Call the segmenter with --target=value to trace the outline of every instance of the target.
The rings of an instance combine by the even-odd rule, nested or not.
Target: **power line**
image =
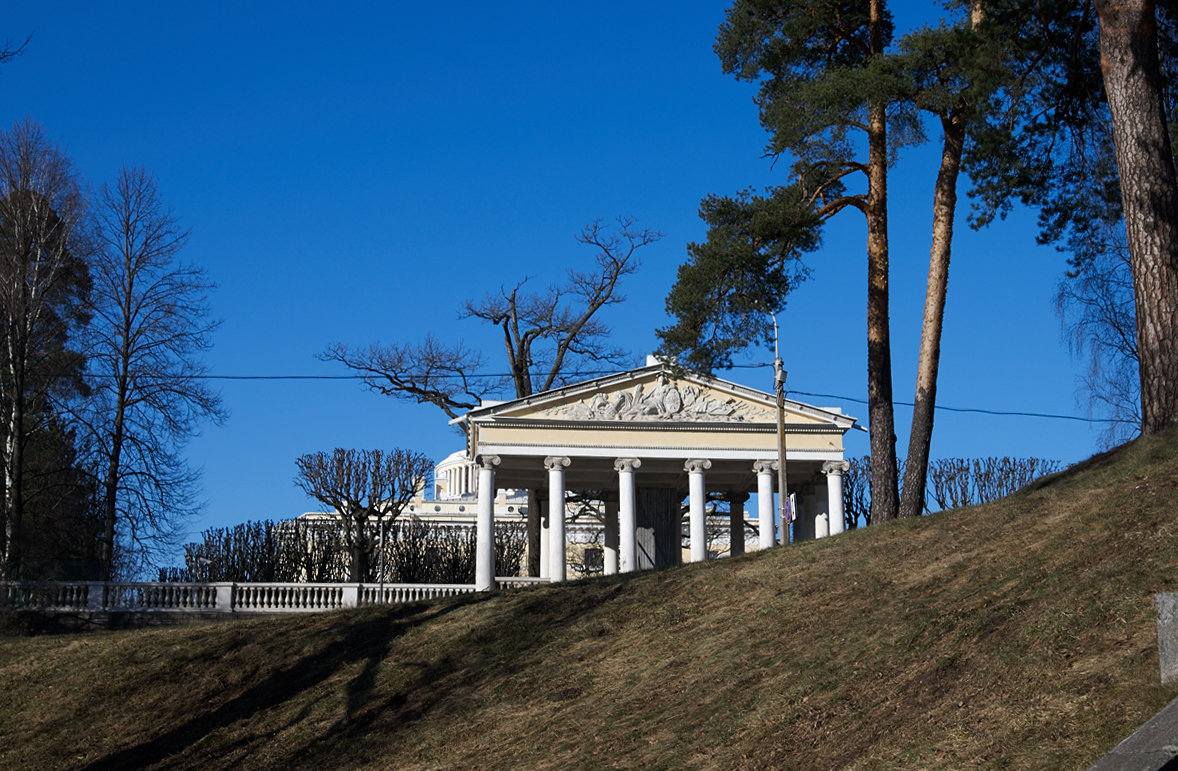
[[[941,411],[982,414],[998,416],[1032,417],[1050,419],[1068,420],[1091,423],[1108,422],[1130,422],[1122,419],[1104,418],[1088,418],[1079,416],[1025,411],[1006,411],[981,408],[954,407],[937,404],[934,410]],[[844,396],[800,391],[786,391],[790,393],[807,396],[842,400],[867,405],[867,400]],[[910,407],[915,406],[914,403],[893,400],[892,404]]]
[[[1081,417],[1077,415],[1059,415],[1051,413],[1030,413],[1032,411],[988,409],[980,407],[948,407],[938,403],[934,408],[949,413],[972,413],[980,415],[995,415],[1015,417],[1043,417],[1050,420],[1075,421],[1082,423],[1129,423],[1134,422],[1116,417]],[[841,401],[868,404],[866,398],[858,398],[836,394],[816,394],[811,391],[786,390],[786,394],[798,394],[802,396],[817,396],[821,398],[837,398]],[[734,364],[729,369],[764,369],[774,364],[755,363],[753,364]],[[915,407],[915,402],[899,402],[892,399],[892,404],[899,404],[903,407]]]
[[[1107,423],[1130,422],[1123,419],[1107,418],[1092,418],[1079,416],[1019,410],[1002,410],[977,407],[959,407],[937,404],[934,409],[938,411],[1013,417],[1027,417],[1091,423]],[[194,379],[225,381],[361,381],[380,376],[373,374],[354,374],[341,375],[278,374],[274,375],[230,375],[206,374],[189,376]],[[785,393],[803,396],[837,400],[867,405],[867,400],[850,396],[788,389]],[[468,375],[468,379],[480,380],[512,377],[510,373],[480,373]],[[603,370],[568,373],[570,377],[594,377],[617,373],[613,370]],[[428,376],[435,379],[455,379],[463,377],[456,373],[432,373]],[[773,366],[764,364],[733,365],[731,369],[744,368],[752,369]],[[893,400],[894,405],[912,407],[915,403]],[[422,375],[406,374],[405,379],[423,379]]]

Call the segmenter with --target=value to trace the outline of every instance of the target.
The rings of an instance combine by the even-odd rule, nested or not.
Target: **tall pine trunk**
[[[957,110],[942,118],[944,136],[943,151],[934,194],[932,237],[913,414],[899,515],[903,519],[921,515],[924,509],[931,438],[933,430],[940,351],[957,194],[957,180],[960,172],[966,124]]]
[[[898,510],[898,476],[896,455],[890,346],[889,299],[889,254],[887,208],[887,156],[886,105],[880,100],[870,106],[868,133],[869,155],[869,190],[865,210],[868,229],[868,307],[867,311],[868,339],[868,396],[869,432],[872,462],[871,523],[878,524],[896,518]],[[879,52],[883,50],[882,0],[871,0],[872,50]]]
[[[1162,97],[1162,78],[1159,64],[1154,3],[1148,0],[1098,0],[1096,4],[1100,27],[1101,68],[1109,104],[1134,285],[1142,410],[1142,433],[1151,434],[1178,423],[1178,190]]]

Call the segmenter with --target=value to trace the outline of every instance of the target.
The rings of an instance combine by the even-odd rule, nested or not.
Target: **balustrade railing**
[[[335,609],[425,601],[475,592],[474,584],[389,584],[276,583],[67,582],[0,582],[0,608],[18,610],[127,612],[136,611],[254,613],[293,613],[326,611]],[[547,579],[502,577],[495,580],[498,588],[512,588],[547,583]]]

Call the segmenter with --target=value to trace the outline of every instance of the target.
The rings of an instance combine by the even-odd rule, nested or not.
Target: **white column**
[[[831,535],[839,534],[845,531],[845,513],[843,503],[842,479],[844,474],[849,468],[849,463],[845,461],[830,461],[823,464],[822,470],[827,478],[827,486],[829,521],[829,531]]]
[[[618,520],[618,512],[619,504],[617,500],[610,497],[603,501],[604,513],[603,552],[604,556],[604,575],[615,575],[618,571],[618,547],[619,543]]]
[[[476,529],[476,570],[475,579],[476,591],[488,591],[495,589],[494,562],[494,503],[495,495],[494,466],[500,463],[499,456],[487,455],[476,458],[480,479]]]
[[[772,547],[775,543],[774,520],[774,507],[773,480],[778,464],[773,461],[761,460],[754,463],[754,471],[757,475],[758,489],[758,504],[759,548],[763,550]]]
[[[824,511],[819,511],[815,517],[815,539],[826,538],[829,534],[829,521],[828,514]]]
[[[641,466],[641,460],[636,458],[618,458],[613,465],[618,474],[619,484],[619,569],[623,573],[636,571],[637,563],[636,524],[635,497],[636,499],[635,470]]]
[[[549,522],[548,502],[545,500],[540,525],[540,574],[542,578],[550,578],[551,544],[550,540],[551,536]]]
[[[701,562],[707,560],[706,527],[706,492],[704,472],[711,467],[711,461],[706,459],[687,460],[683,469],[689,473],[689,514],[690,558],[691,562]]]
[[[544,462],[548,471],[549,489],[549,526],[551,542],[550,547],[550,566],[549,577],[551,581],[557,582],[566,580],[566,550],[564,521],[566,505],[564,470],[572,462],[568,457],[558,456],[548,456]]]

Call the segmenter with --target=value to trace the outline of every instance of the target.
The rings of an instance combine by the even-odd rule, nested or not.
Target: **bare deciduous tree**
[[[395,519],[408,505],[415,493],[429,484],[433,463],[426,455],[402,449],[386,452],[379,450],[347,450],[337,447],[332,453],[320,452],[303,455],[296,460],[297,472],[295,483],[309,496],[332,508],[339,515],[341,532],[352,556],[351,561],[350,582],[368,581],[369,571],[368,559],[372,550],[370,520]]]
[[[90,284],[85,260],[90,247],[85,234],[85,202],[70,161],[44,134],[40,126],[26,120],[15,125],[11,131],[0,133],[0,346],[0,394],[3,404],[3,533],[0,539],[0,569],[5,576],[18,570],[21,560],[19,544],[24,512],[24,453],[28,436],[36,429],[36,416],[51,414],[45,407],[51,397],[79,389],[81,357],[68,346],[86,318],[82,303]]]
[[[849,459],[849,468],[844,474],[842,490],[843,496],[845,525],[847,530],[856,529],[861,523],[865,526],[870,524],[870,500],[871,466],[870,455]]]
[[[577,242],[594,248],[596,269],[588,272],[569,270],[566,283],[537,295],[523,292],[527,279],[478,301],[466,301],[461,316],[485,321],[501,330],[506,357],[507,375],[485,373],[486,356],[461,342],[447,344],[428,336],[421,344],[371,345],[363,349],[336,343],[318,357],[325,361],[337,361],[363,375],[365,384],[374,391],[439,407],[451,418],[479,405],[481,398],[510,390],[518,398],[565,384],[565,373],[586,363],[617,365],[623,362],[624,353],[608,344],[609,327],[598,318],[599,311],[624,299],[617,289],[623,277],[634,272],[639,264],[637,250],[661,239],[661,233],[637,227],[634,219],[620,218],[614,231],[597,222],[590,223],[577,237]]]
[[[1101,435],[1101,442],[1107,449],[1137,436],[1141,425],[1140,385],[1132,271],[1123,223],[1118,220],[1109,224],[1106,250],[1094,255],[1082,271],[1063,280],[1060,285],[1056,300],[1056,309],[1064,325],[1066,336],[1074,354],[1087,359],[1087,366],[1082,382],[1082,390],[1086,394],[1090,414],[1107,415],[1109,422]]]
[[[220,421],[224,417],[218,396],[207,387],[198,355],[209,348],[217,322],[209,319],[206,295],[212,287],[202,270],[175,262],[189,235],[160,199],[155,180],[144,170],[123,168],[115,185],[101,190],[98,213],[100,250],[94,260],[87,351],[93,394],[81,419],[90,431],[88,437],[102,491],[104,521],[102,580],[111,579],[116,549],[143,555],[170,543],[176,526],[190,511],[194,476],[177,453],[201,419]]]

